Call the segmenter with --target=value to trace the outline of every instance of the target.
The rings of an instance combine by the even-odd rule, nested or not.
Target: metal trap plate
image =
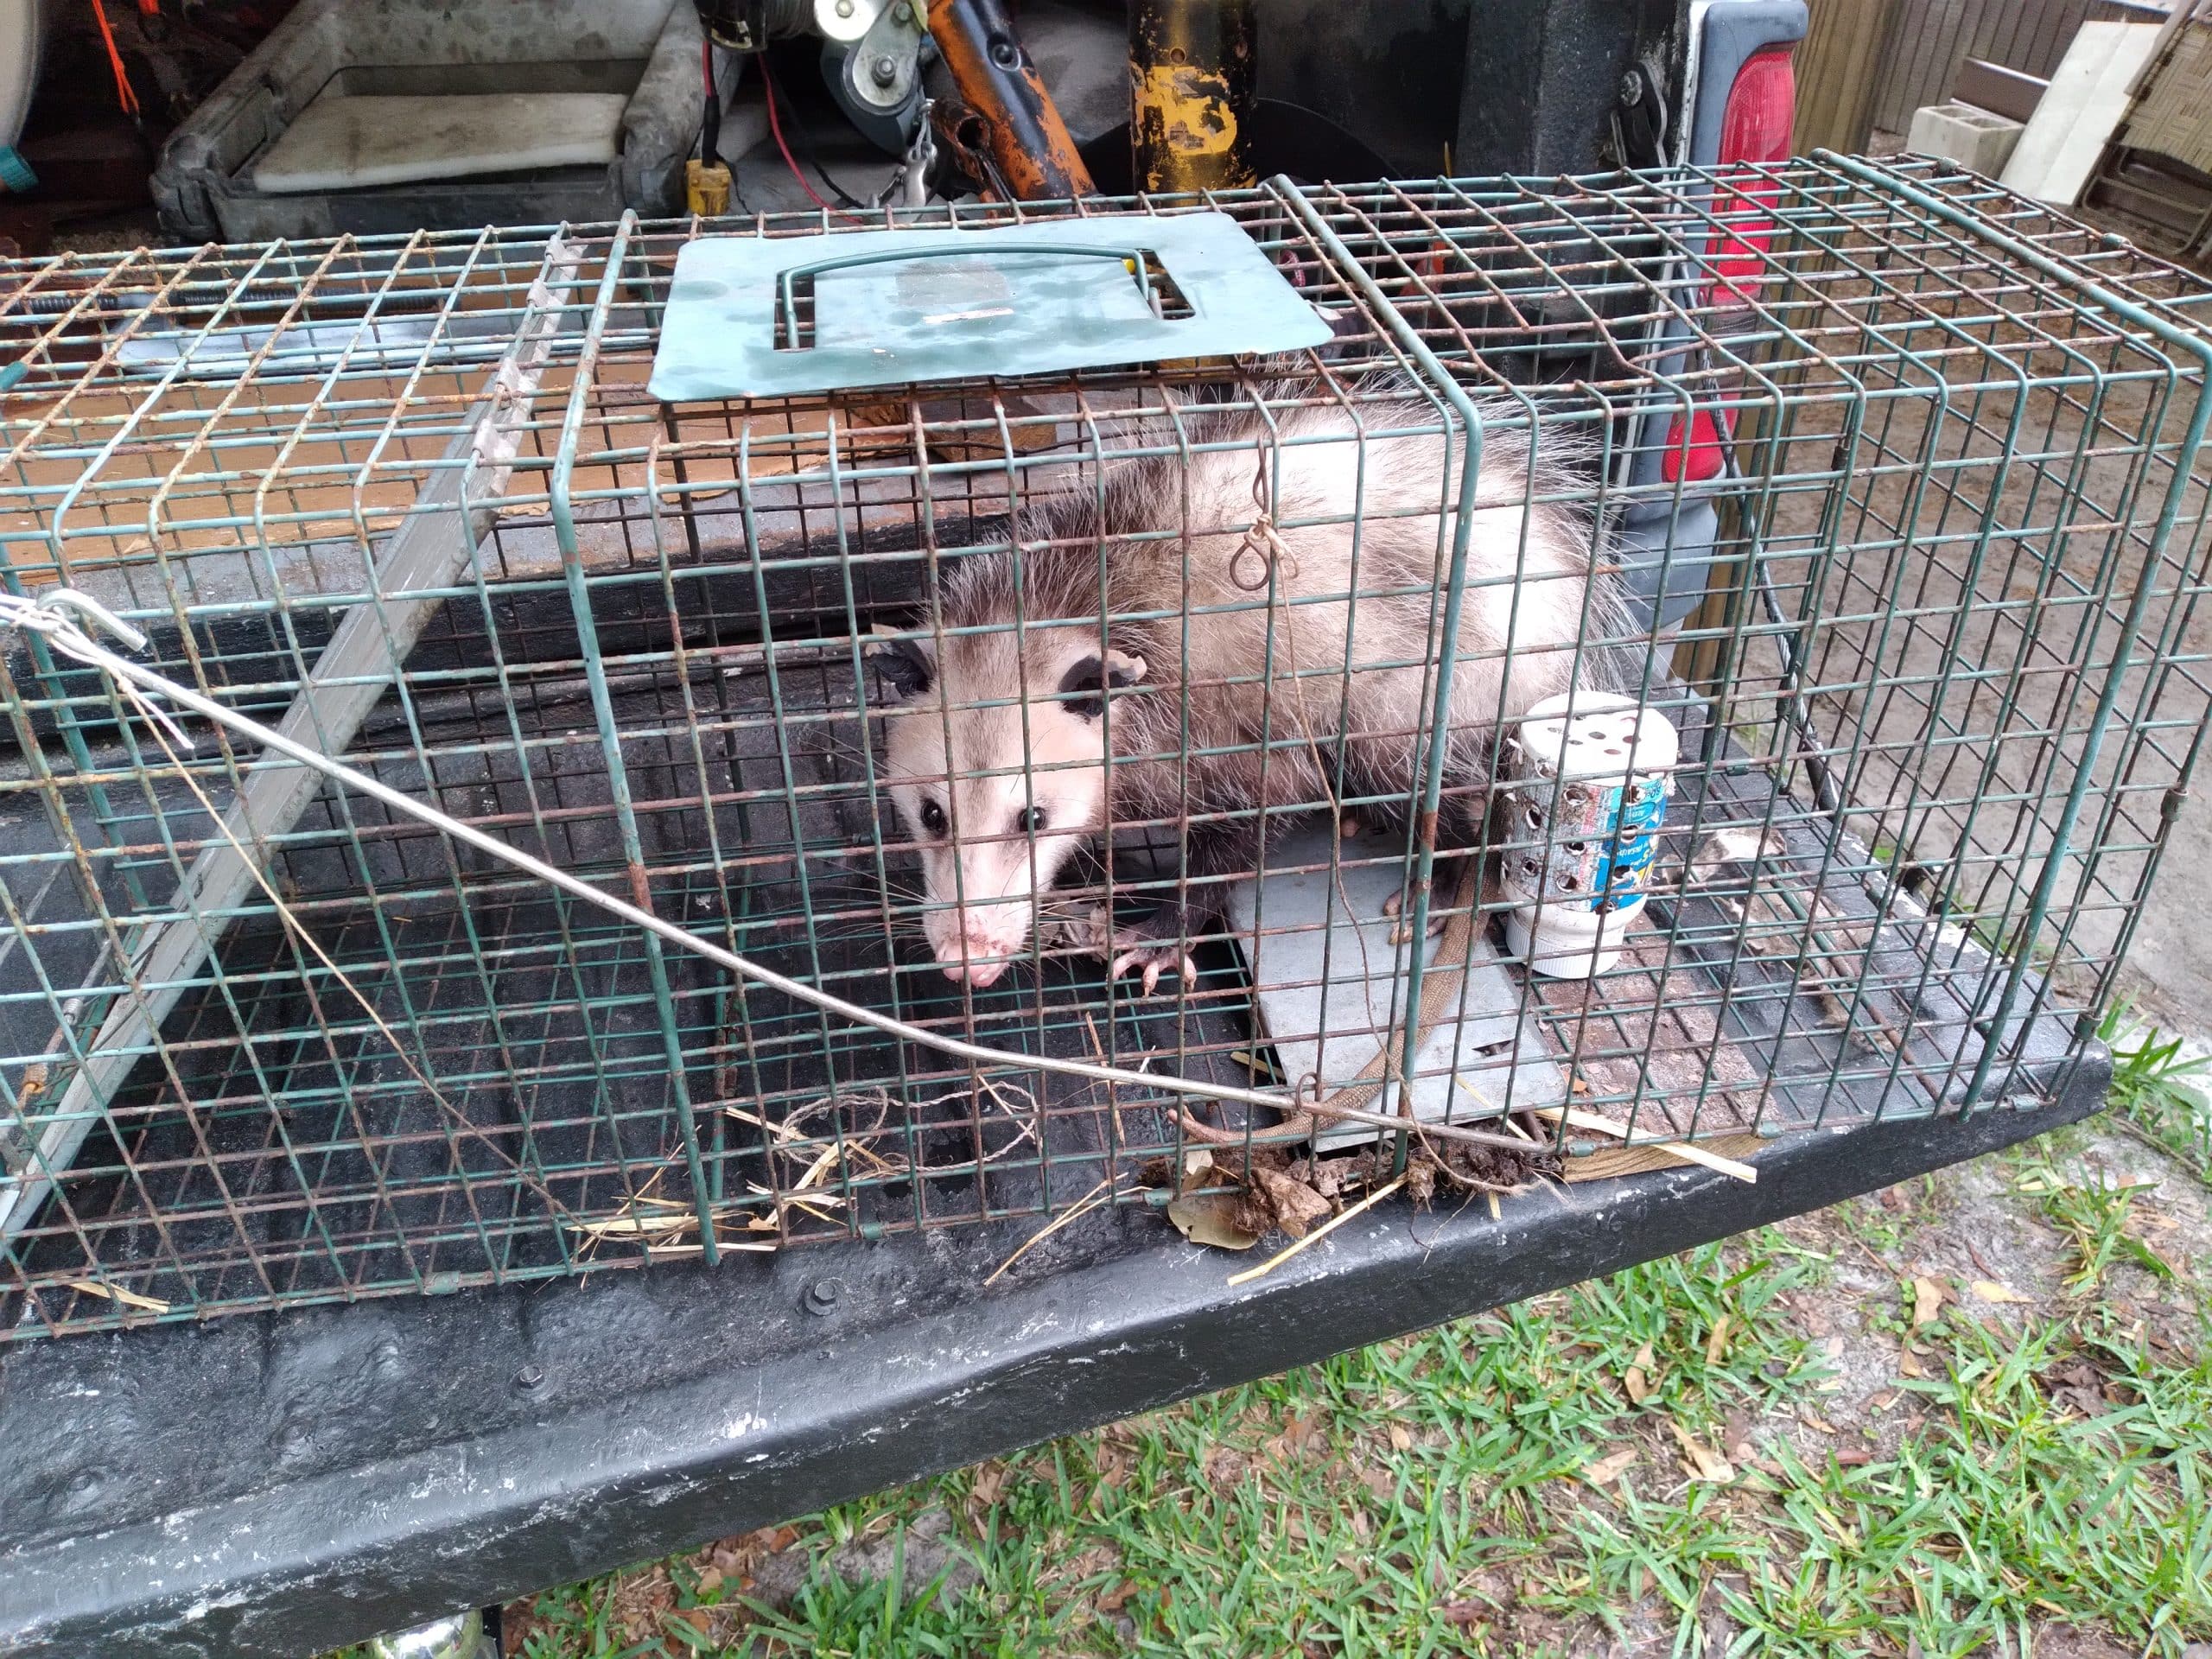
[[[649,388],[669,402],[778,396],[928,381],[1015,376],[1167,359],[1281,353],[1320,345],[1332,329],[1228,214],[1106,216],[970,230],[891,230],[786,238],[726,237],[692,241],[679,252]]]
[[[1245,953],[1260,1022],[1287,1081],[1318,1074],[1325,1094],[1357,1081],[1376,1056],[1407,1003],[1413,943],[1390,943],[1398,923],[1382,913],[1384,903],[1400,890],[1403,871],[1395,860],[1375,861],[1373,848],[1344,847],[1340,895],[1329,868],[1334,837],[1324,826],[1300,830],[1273,844],[1264,874],[1230,887],[1230,912]],[[1521,992],[1484,926],[1475,939],[1457,1013],[1438,1021],[1420,1049],[1412,1087],[1414,1116],[1423,1122],[1465,1121],[1493,1116],[1510,1104],[1515,1111],[1557,1105],[1566,1097],[1565,1079],[1535,1024],[1523,1017]],[[1376,1131],[1357,1124],[1320,1128],[1316,1143],[1323,1150],[1372,1141]],[[1422,939],[1424,972],[1454,966],[1440,960],[1440,938]],[[1397,1113],[1399,1085],[1391,1081],[1377,1094],[1372,1110]],[[1466,1077],[1483,1096],[1479,1100],[1452,1083],[1454,1075]]]

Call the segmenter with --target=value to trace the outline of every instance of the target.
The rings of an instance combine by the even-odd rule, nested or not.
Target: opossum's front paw
[[[1163,972],[1175,971],[1188,988],[1196,984],[1198,969],[1194,961],[1178,942],[1160,942],[1141,939],[1130,930],[1121,930],[1115,936],[1115,950],[1109,969],[1109,978],[1116,978],[1133,967],[1141,968],[1143,993],[1152,995]]]
[[[1402,893],[1392,893],[1384,901],[1382,912],[1385,918],[1398,921],[1398,925],[1390,931],[1388,942],[1394,946],[1409,942],[1414,936],[1410,921],[1400,920],[1402,909]],[[1446,918],[1440,910],[1432,910],[1427,920],[1427,932],[1431,939],[1440,936],[1445,929]]]
[[[1100,905],[1089,918],[1086,948],[1109,962],[1109,978],[1117,978],[1133,968],[1141,969],[1143,994],[1153,995],[1162,975],[1171,971],[1179,975],[1187,987],[1196,984],[1198,966],[1180,942],[1148,939],[1138,928],[1113,925],[1110,906]]]

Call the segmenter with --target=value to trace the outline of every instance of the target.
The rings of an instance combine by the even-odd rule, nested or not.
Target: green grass
[[[2115,1071],[2110,1095],[2110,1109],[2136,1133],[2190,1166],[2202,1180],[2212,1185],[2212,1103],[2195,1084],[2212,1069],[2212,1056],[2185,1057],[2183,1040],[2138,1025],[2124,1001],[2107,1011],[2097,1034],[2112,1050]]]
[[[533,1659],[630,1659],[630,1656],[1198,1655],[1590,1655],[1619,1637],[1637,1654],[1781,1656],[2043,1654],[2053,1627],[2078,1627],[2097,1654],[2176,1656],[2212,1636],[2212,1319],[2194,1260],[2175,1258],[2142,1184],[2110,1176],[2081,1133],[2033,1144],[1999,1164],[2002,1226],[2039,1240],[2051,1289],[2024,1304],[1980,1300],[1968,1281],[1921,1265],[1960,1203],[1958,1177],[1940,1177],[1541,1299],[804,1518],[786,1528],[537,1597],[514,1649]],[[2202,1179],[2212,1174],[2196,1064],[2154,1034],[2120,1039],[2114,1111]],[[773,1611],[747,1594],[768,1559],[805,1564],[804,1586]],[[1934,1272],[1945,1292],[1942,1312],[1916,1327],[1915,1278]],[[830,1564],[867,1541],[881,1569],[841,1578]],[[923,1544],[950,1522],[950,1563]]]
[[[1827,1263],[1773,1231],[1146,1417],[1015,1459],[842,1507],[800,1524],[798,1547],[821,1549],[942,1506],[961,1518],[980,1584],[953,1599],[896,1575],[857,1586],[820,1573],[784,1612],[753,1613],[723,1589],[678,1591],[660,1633],[608,1626],[606,1581],[540,1598],[524,1652],[534,1659],[624,1654],[1400,1654],[1579,1651],[1596,1630],[1656,1635],[1663,1651],[1702,1654],[1702,1619],[1720,1614],[1745,1653],[1967,1655],[2009,1640],[2023,1624],[2079,1620],[2163,1654],[2212,1629],[2212,1364],[2164,1359],[2096,1310],[2012,1325],[1959,1315],[1923,1333],[1932,1376],[1898,1382],[1884,1420],[1829,1425],[1823,1366],[1782,1305],[1791,1291],[1818,1294]],[[1711,1451],[1721,1447],[1732,1413],[1780,1430],[1733,1482],[1689,1479],[1672,1421]],[[2047,1379],[2072,1363],[2107,1380],[2109,1407],[2091,1416],[2054,1404]],[[1631,1407],[1621,1379],[1649,1341],[1654,1391]],[[1576,1477],[1623,1450],[1637,1459],[1604,1491]]]

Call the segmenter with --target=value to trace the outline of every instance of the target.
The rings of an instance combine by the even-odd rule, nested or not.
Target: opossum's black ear
[[[1095,720],[1103,716],[1106,690],[1125,688],[1141,681],[1147,671],[1144,659],[1109,650],[1103,657],[1091,656],[1081,659],[1068,669],[1058,688],[1065,708],[1081,718]]]
[[[936,664],[932,641],[898,637],[899,631],[879,626],[874,631],[877,636],[864,648],[868,659],[903,702],[927,694],[936,679]]]

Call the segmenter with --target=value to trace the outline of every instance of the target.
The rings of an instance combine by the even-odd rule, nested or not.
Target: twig
[[[1106,1202],[1105,1191],[1115,1179],[1110,1177],[1102,1180],[1081,1200],[1052,1220],[1014,1250],[983,1282],[986,1287],[995,1281],[1028,1251],[1045,1238],[1084,1214]]]
[[[1630,1141],[1629,1128],[1612,1120],[1578,1108],[1533,1108],[1534,1115],[1544,1120],[1610,1135],[1640,1150],[1648,1150],[1707,1168],[1751,1185],[1757,1183],[1758,1173],[1752,1166],[1720,1155],[1689,1141]]]
[[[1256,1280],[1384,1198],[1403,1185],[1408,1177],[1402,1173],[1367,1197],[1318,1227],[1265,1262],[1230,1276],[1226,1283],[1232,1287]]]

